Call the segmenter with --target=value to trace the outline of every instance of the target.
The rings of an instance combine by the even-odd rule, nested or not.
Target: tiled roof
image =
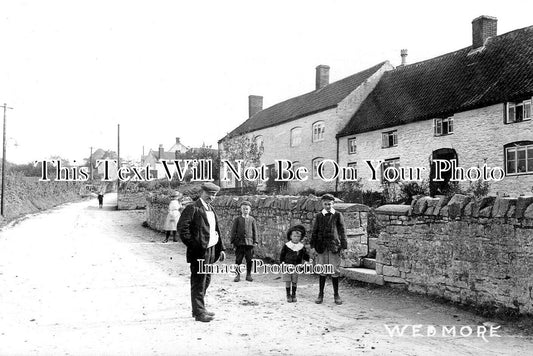
[[[383,66],[384,62],[365,70],[330,84],[320,89],[287,100],[260,111],[251,117],[227,135],[227,137],[231,137],[253,131],[273,126],[296,119],[334,107],[358,87]]]
[[[455,113],[522,98],[533,95],[533,25],[488,39],[483,50],[471,52],[471,47],[466,48],[425,61],[397,68],[385,73],[374,90],[365,100],[346,126],[337,136],[341,136],[381,129],[416,121],[446,116]]]

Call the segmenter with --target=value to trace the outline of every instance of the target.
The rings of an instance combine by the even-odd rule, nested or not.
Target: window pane
[[[521,104],[517,104],[515,107],[515,121],[519,121],[523,120],[523,105]]]
[[[526,157],[526,149],[522,147],[521,148],[517,148],[517,150],[518,160],[523,159],[527,158]]]
[[[509,111],[508,118],[508,122],[514,122],[515,120],[515,109],[514,104],[509,104]]]
[[[517,151],[517,158],[518,156],[517,163],[517,173],[526,172],[526,152],[525,148],[518,148]]]
[[[513,160],[508,160],[507,163],[507,174],[511,174],[516,173],[516,169],[515,164],[516,162]]]
[[[524,118],[531,118],[531,101],[526,101],[524,104]]]
[[[507,155],[506,159],[507,163],[507,171],[506,169],[507,174],[511,174],[516,173],[516,153],[515,149],[508,149],[507,151]]]
[[[350,139],[349,142],[349,153],[351,154],[356,153],[356,140],[354,139]]]
[[[348,165],[349,170],[348,170],[346,178],[349,179],[357,179],[357,163],[355,162],[351,162],[353,163],[348,163],[347,167]]]
[[[291,130],[291,146],[293,147],[298,146],[301,142],[301,128],[295,128]]]
[[[453,133],[453,118],[451,119],[449,119],[448,125],[448,129],[449,133]]]
[[[515,149],[508,149],[507,152],[507,160],[513,160],[513,162],[516,158],[516,154]]]
[[[313,162],[313,170],[312,174],[313,178],[317,178],[318,177],[317,172],[318,167],[319,163],[324,159],[315,159]]]
[[[527,151],[527,172],[533,172],[533,146],[528,146]]]

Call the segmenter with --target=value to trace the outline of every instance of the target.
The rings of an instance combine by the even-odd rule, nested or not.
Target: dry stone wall
[[[444,197],[422,197],[414,201],[411,206],[385,205],[376,209],[377,218],[382,227],[378,242],[376,261],[376,271],[388,283],[405,285],[410,291],[439,296],[453,301],[494,309],[512,309],[521,314],[533,314],[533,196],[522,196],[517,198],[497,197],[487,197],[480,199],[458,194],[449,199]]]
[[[302,223],[306,228],[308,242],[312,225],[312,221],[315,214],[322,210],[322,204],[319,198],[315,197],[285,196],[265,196],[256,195],[252,196],[218,196],[213,203],[220,221],[222,237],[227,248],[231,248],[229,242],[232,220],[240,214],[240,203],[245,200],[250,201],[252,205],[252,215],[256,219],[259,232],[258,245],[255,251],[257,257],[266,258],[278,261],[279,253],[286,240],[286,233],[290,226]],[[367,222],[369,209],[366,205],[338,203],[334,207],[344,215],[347,230],[348,250],[344,252],[343,267],[359,266],[361,257],[367,256],[368,250]],[[148,200],[146,215],[146,223],[152,228],[162,231],[164,221],[167,213],[168,199],[153,197]]]

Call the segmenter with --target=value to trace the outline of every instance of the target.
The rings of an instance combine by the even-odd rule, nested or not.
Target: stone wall
[[[402,285],[415,292],[439,296],[453,301],[487,308],[491,310],[512,309],[521,314],[533,314],[533,197],[506,198],[502,197],[487,197],[476,200],[470,197],[457,194],[452,199],[423,197],[413,202],[412,206],[388,205],[380,207],[375,211],[382,228],[378,241],[376,264],[376,272],[384,278],[385,282]]]
[[[7,222],[27,214],[35,213],[68,202],[80,200],[83,184],[78,182],[59,182],[53,181],[45,182],[39,181],[39,177],[26,177],[18,173],[6,174],[4,210],[5,217],[0,217],[0,225]]]
[[[256,219],[259,232],[258,245],[255,251],[257,257],[266,258],[277,260],[281,249],[286,240],[286,232],[290,226],[298,224],[305,225],[307,232],[307,240],[310,236],[313,216],[322,209],[322,204],[319,198],[313,197],[285,196],[254,196],[218,196],[213,203],[220,221],[223,240],[227,248],[231,248],[229,242],[232,220],[240,214],[240,202],[247,200],[252,204],[252,215]],[[361,257],[367,256],[368,250],[367,220],[369,209],[366,205],[337,203],[334,208],[343,213],[346,225],[348,242],[348,247],[343,260],[343,267],[359,266]],[[151,228],[162,231],[165,218],[167,213],[168,199],[154,197],[149,199],[146,212],[146,222]]]
[[[148,226],[153,229],[159,231],[164,231],[164,224],[166,217],[168,213],[168,206],[170,202],[170,198],[158,195],[150,195],[145,198],[146,202],[146,208],[145,221]]]
[[[146,191],[134,192],[127,191],[123,192],[121,191],[118,196],[118,210],[128,210],[145,209],[147,205],[147,196],[150,194]]]

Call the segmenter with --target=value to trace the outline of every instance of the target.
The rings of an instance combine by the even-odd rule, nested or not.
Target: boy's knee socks
[[[323,295],[326,281],[326,276],[319,276],[319,294],[322,295]]]
[[[339,278],[337,277],[333,277],[332,279],[332,283],[334,291],[334,295],[339,295],[339,289],[338,291],[339,283]]]

